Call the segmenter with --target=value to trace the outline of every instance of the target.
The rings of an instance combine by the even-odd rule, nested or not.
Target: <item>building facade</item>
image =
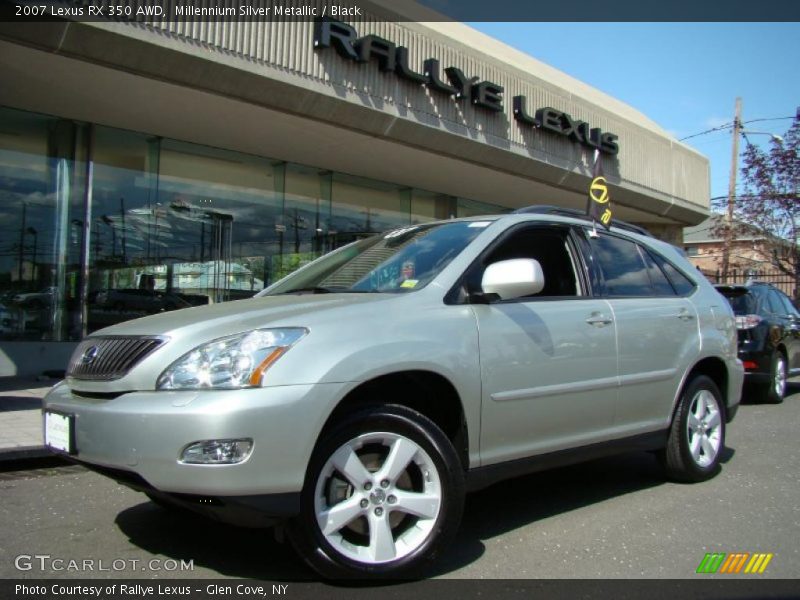
[[[722,272],[725,243],[725,220],[723,215],[713,215],[699,224],[684,230],[684,249],[690,261],[714,283],[744,283],[750,280],[758,280],[773,284],[793,299],[798,298],[792,262],[792,244],[764,233],[754,226],[737,221],[733,223],[734,235],[729,252],[729,268],[726,278]]]
[[[682,227],[699,223],[708,215],[708,162],[636,110],[462,24],[360,20],[336,21],[194,20],[175,16],[175,5],[166,2],[166,17],[148,21],[0,23],[0,285],[0,376],[63,368],[76,341],[98,328],[149,313],[247,297],[323,253],[376,231],[430,220],[506,211],[537,203],[584,209],[596,154],[610,185],[615,217],[647,226],[658,236],[680,244]]]

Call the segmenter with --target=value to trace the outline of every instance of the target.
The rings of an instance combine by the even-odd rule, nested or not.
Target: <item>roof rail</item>
[[[568,208],[551,205],[534,205],[515,210],[512,214],[542,214],[564,216],[571,217],[587,221],[592,221],[591,217],[584,212],[577,209]],[[645,228],[623,221],[612,219],[610,224],[618,228],[650,237],[654,236]]]

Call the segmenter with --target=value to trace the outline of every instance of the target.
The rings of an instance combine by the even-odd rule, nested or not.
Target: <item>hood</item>
[[[365,312],[397,310],[397,304],[408,300],[410,294],[374,294],[349,293],[345,294],[294,294],[262,297],[178,310],[133,320],[100,330],[85,338],[88,343],[93,337],[114,336],[156,336],[169,338],[168,342],[144,358],[125,375],[117,379],[103,381],[68,379],[71,388],[91,392],[113,392],[154,389],[157,378],[164,368],[196,346],[220,338],[260,328],[285,327],[305,327],[312,331],[332,323],[338,325]]]
[[[178,340],[190,334],[195,338],[212,339],[257,328],[285,326],[307,326],[326,317],[330,312],[340,308],[394,301],[405,295],[389,294],[348,293],[344,294],[292,294],[260,297],[172,311],[128,321],[94,332],[90,337],[111,335],[118,336],[151,335],[167,336],[172,340]],[[203,327],[204,335],[198,336],[198,325]]]

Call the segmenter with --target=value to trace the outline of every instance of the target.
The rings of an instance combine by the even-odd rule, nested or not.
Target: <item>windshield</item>
[[[462,221],[417,225],[394,230],[356,242],[320,258],[304,268],[288,276],[267,290],[261,292],[257,296],[297,293],[369,293],[374,292],[407,293],[424,287],[446,267],[491,221]]]

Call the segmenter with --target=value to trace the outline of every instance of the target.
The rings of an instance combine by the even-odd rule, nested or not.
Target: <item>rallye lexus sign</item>
[[[504,88],[496,83],[465,75],[461,69],[451,66],[441,69],[440,61],[434,58],[424,59],[421,72],[415,70],[410,63],[408,48],[397,45],[376,35],[359,36],[355,28],[343,22],[327,19],[315,21],[314,46],[317,50],[332,48],[343,58],[360,63],[368,63],[375,59],[380,70],[419,84],[462,101],[470,102],[477,108],[497,112],[504,111],[503,96]],[[573,141],[607,154],[614,155],[618,153],[617,135],[603,131],[554,108],[548,107],[538,109],[532,114],[528,112],[526,97],[520,95],[513,97],[513,116],[518,123],[567,137]]]

